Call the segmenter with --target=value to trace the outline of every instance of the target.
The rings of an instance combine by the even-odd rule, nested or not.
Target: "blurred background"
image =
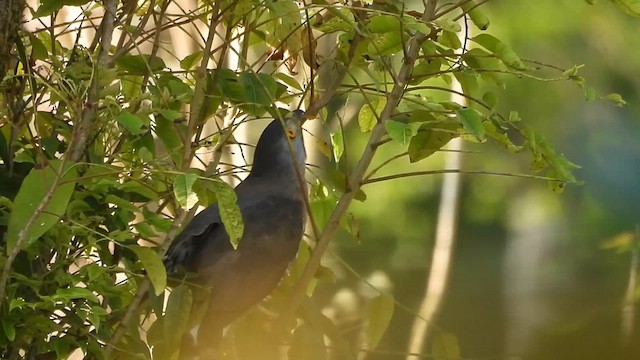
[[[602,100],[586,102],[584,91],[571,82],[544,82],[509,78],[498,108],[505,114],[516,109],[524,120],[543,134],[557,150],[582,167],[575,172],[584,185],[570,187],[562,194],[553,193],[545,181],[497,176],[463,175],[459,229],[448,291],[436,329],[457,335],[464,359],[640,359],[640,334],[638,316],[623,317],[623,306],[631,268],[630,242],[640,218],[640,129],[638,95],[640,84],[638,55],[640,19],[628,16],[607,1],[590,7],[583,1],[489,1],[484,7],[492,21],[490,32],[510,45],[523,59],[532,59],[565,68],[586,64],[581,73],[600,95],[619,92],[630,104],[622,109]],[[344,270],[336,284],[319,288],[328,303],[343,304],[353,301],[354,306],[341,305],[337,311],[345,326],[359,317],[357,304],[376,294],[361,279],[388,290],[410,311],[396,306],[392,323],[379,348],[367,359],[402,359],[413,320],[423,295],[433,244],[442,175],[398,179],[364,186],[367,202],[353,204],[352,211],[360,223],[360,238],[344,233],[333,244],[333,253],[351,265],[354,271]],[[500,146],[481,146],[465,142],[464,169],[518,173],[529,173],[529,157],[509,154]],[[390,172],[443,169],[443,151],[411,168],[407,159],[398,160]],[[399,152],[389,144],[378,157],[379,162]],[[636,328],[625,346],[623,326]],[[363,147],[354,140],[348,144],[357,155]],[[357,123],[347,130],[357,132]]]

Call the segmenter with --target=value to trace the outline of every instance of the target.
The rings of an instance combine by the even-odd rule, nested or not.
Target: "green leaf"
[[[161,259],[153,248],[138,246],[132,246],[128,248],[133,251],[141,262],[149,278],[157,296],[163,293],[166,287],[167,281],[167,276],[165,268]]]
[[[47,49],[41,40],[37,38],[37,37],[30,34],[29,33],[30,42],[32,46],[32,48],[31,57],[35,60],[43,60],[47,58],[48,57],[48,53]]]
[[[244,231],[244,225],[242,215],[237,204],[237,196],[233,188],[226,183],[218,179],[213,179],[213,186],[218,202],[221,219],[230,238],[231,243],[234,248],[237,248]]]
[[[173,355],[178,350],[184,335],[189,329],[190,318],[193,301],[193,296],[189,287],[185,285],[181,285],[172,289],[171,294],[168,299],[167,306],[163,321],[164,338],[168,346],[163,349],[167,351]]]
[[[99,303],[99,300],[95,294],[90,290],[86,288],[72,287],[73,288],[61,289],[57,289],[55,294],[51,298],[56,301],[68,302],[75,299],[85,299],[95,303]]]
[[[130,134],[137,135],[143,133],[146,131],[143,127],[144,123],[145,123],[143,119],[138,116],[131,113],[125,110],[120,113],[116,118],[117,122],[125,128]]]
[[[424,124],[419,130],[418,134],[412,138],[408,148],[410,162],[416,162],[430,156],[445,145],[452,139],[458,136],[456,131],[458,127],[457,123],[447,122],[432,125],[430,124]]]
[[[385,332],[393,315],[394,309],[394,301],[393,296],[386,294],[382,294],[368,301],[366,309],[368,323],[365,331],[366,333],[369,349],[375,349]]]
[[[379,115],[384,108],[386,104],[386,98],[376,100],[372,101],[368,104],[365,104],[361,109],[358,116],[358,121],[361,132],[369,132],[374,128],[377,123]]]
[[[621,95],[617,93],[611,93],[602,97],[605,99],[613,102],[617,105],[616,106],[622,107],[628,104],[627,103],[624,99],[623,99]]]
[[[457,360],[461,359],[461,354],[457,338],[455,335],[448,333],[437,333],[434,337],[432,344],[432,349],[431,353],[433,354],[434,360]]]
[[[444,46],[455,50],[455,49],[459,49],[463,46],[462,45],[458,36],[456,33],[444,30],[443,30],[439,36],[438,37],[437,41]]]
[[[173,185],[173,189],[174,195],[179,204],[183,209],[188,210],[195,206],[198,201],[198,196],[193,190],[193,185],[198,178],[198,175],[191,173],[186,173],[184,174],[179,174],[174,180]]]
[[[197,66],[198,64],[201,60],[203,56],[203,52],[202,51],[198,51],[194,53],[186,56],[183,60],[180,61],[180,67],[184,70],[190,70]]]
[[[509,70],[502,61],[483,50],[479,48],[474,48],[466,52],[463,56],[464,61],[469,65],[469,67],[480,72],[482,77],[492,82],[501,87],[504,87],[504,80],[502,79],[503,75],[501,73],[510,71]],[[461,72],[456,72],[455,75],[459,74]]]
[[[491,35],[487,34],[481,34],[471,39],[471,40],[482,46],[500,58],[505,65],[515,70],[524,71],[530,70],[530,67],[524,64],[515,52],[508,46],[498,39]]]
[[[457,22],[450,19],[442,18],[432,21],[435,25],[441,29],[452,33],[456,33],[461,31],[462,29],[461,25]]]
[[[481,142],[485,140],[485,128],[484,128],[481,115],[476,110],[469,108],[465,108],[457,111],[456,112],[458,116],[458,119],[463,126],[466,131],[474,136],[477,140]]]
[[[324,229],[337,203],[337,198],[333,194],[329,193],[325,186],[319,185],[318,191],[314,197],[313,195],[310,205],[314,220],[319,229]]]
[[[385,33],[400,30],[400,21],[397,16],[389,15],[378,15],[371,17],[367,26],[367,27],[371,33]]]
[[[74,190],[77,175],[76,170],[72,163],[68,161],[64,165],[62,160],[51,160],[45,169],[32,169],[24,180],[13,203],[21,206],[14,206],[9,219],[6,236],[8,254],[12,251],[21,235],[26,236],[26,240],[22,245],[25,249],[57,223],[65,212]],[[52,188],[53,193],[48,204],[42,210],[38,212],[42,200]],[[58,173],[60,173],[60,180],[57,187],[53,187]],[[27,227],[28,220],[37,212],[35,220]]]
[[[487,30],[490,24],[490,21],[486,14],[482,11],[481,7],[475,1],[471,0],[473,1],[466,2],[461,5],[462,9],[467,12],[468,16],[476,27],[481,30]]]
[[[401,144],[405,147],[409,146],[410,141],[413,136],[417,135],[419,129],[422,124],[418,123],[405,123],[393,120],[387,120],[385,123],[385,127],[389,136],[391,137],[391,139]]]
[[[327,13],[329,14],[324,17],[330,17],[330,19],[314,27],[318,30],[324,33],[329,33],[339,31],[348,31],[356,28],[354,15],[349,8],[343,7],[337,8],[337,9],[333,6],[327,6]]]
[[[334,160],[336,162],[338,162],[344,152],[344,143],[342,131],[339,128],[338,130],[330,135],[332,145]]]
[[[55,12],[61,9],[64,5],[75,6],[80,6],[84,5],[90,1],[88,0],[42,0],[40,5],[34,14],[36,18],[45,16],[50,15]]]
[[[15,339],[16,333],[15,328],[11,320],[5,320],[3,321],[2,322],[2,327],[4,331],[4,333],[6,337],[9,341],[14,341]]]
[[[166,150],[169,154],[176,165],[177,168],[180,168],[183,160],[181,151],[182,145],[182,141],[175,128],[172,120],[166,117],[164,113],[161,113],[155,116],[155,132],[157,136],[162,142]]]
[[[615,4],[620,8],[626,13],[633,16],[640,17],[640,0],[613,0],[611,1]]]
[[[119,208],[128,211],[132,213],[136,213],[140,210],[136,205],[132,204],[130,200],[125,199],[118,196],[116,195],[110,194],[106,196],[104,201],[108,204],[112,204],[115,205]]]
[[[374,55],[390,55],[398,52],[402,50],[402,46],[404,42],[402,32],[398,31],[389,32],[378,34],[373,34],[369,43],[367,47],[367,53]]]
[[[115,62],[118,70],[126,72],[129,75],[144,75],[148,73],[155,73],[166,68],[166,65],[160,57],[148,55],[123,55],[118,57]]]
[[[240,104],[246,112],[251,115],[258,116],[263,115],[267,108],[272,107],[278,96],[277,94],[278,88],[283,86],[277,83],[270,75],[261,73],[257,74],[253,72],[241,72],[238,79],[243,89],[244,95],[243,99],[238,99]]]
[[[276,79],[281,81],[288,86],[297,90],[301,91],[305,90],[303,88],[298,81],[294,78],[286,74],[282,73],[276,73],[272,76]]]

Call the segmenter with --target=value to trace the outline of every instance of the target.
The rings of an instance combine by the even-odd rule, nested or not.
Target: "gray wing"
[[[191,272],[197,272],[197,263],[196,259],[203,248],[208,247],[212,250],[212,262],[216,257],[220,257],[232,249],[230,242],[221,220],[217,203],[210,206],[195,216],[192,220],[173,241],[163,260],[168,276],[174,275],[182,271]]]

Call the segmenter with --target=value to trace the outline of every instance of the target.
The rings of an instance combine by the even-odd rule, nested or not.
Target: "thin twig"
[[[104,68],[108,68],[110,61],[110,57],[109,53],[114,29],[114,23],[118,1],[116,0],[104,0],[105,13],[100,26],[100,47],[98,55],[98,63],[93,76],[90,90],[86,106],[84,106],[79,124],[74,130],[74,135],[69,154],[69,160],[76,163],[84,154],[97,112],[99,97],[99,72]]]
[[[361,183],[363,185],[408,177],[428,175],[434,175],[452,173],[474,174],[481,175],[487,175],[502,176],[531,179],[551,181],[564,182],[558,179],[550,177],[526,174],[509,173],[478,170],[445,169],[439,170],[431,170],[412,172],[384,176],[366,180]]]

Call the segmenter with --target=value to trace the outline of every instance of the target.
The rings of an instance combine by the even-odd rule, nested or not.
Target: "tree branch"
[[[386,132],[384,121],[390,118],[401,100],[411,76],[416,58],[418,57],[421,45],[426,39],[428,34],[417,33],[410,38],[407,53],[398,75],[398,79],[388,97],[386,105],[381,114],[378,122],[373,129],[368,142],[358,163],[350,175],[348,181],[349,189],[341,198],[331,215],[324,230],[319,238],[303,273],[294,288],[286,310],[280,317],[279,326],[289,323],[304,298],[309,283],[320,265],[322,257],[339,226],[339,222],[346,212],[360,187],[364,175],[372,160],[376,150],[376,145]],[[423,21],[430,21],[434,16],[437,0],[430,0],[422,18]],[[314,104],[313,110],[317,112],[320,108],[315,108],[320,104],[326,105],[329,99],[324,99],[327,101]],[[355,51],[352,44],[350,51]]]
[[[100,26],[100,47],[98,55],[98,65],[93,75],[92,82],[86,105],[83,108],[81,117],[78,126],[74,129],[74,133],[68,159],[73,162],[77,162],[84,154],[97,112],[99,97],[99,73],[102,68],[106,68],[110,66],[110,57],[109,52],[113,35],[115,17],[117,9],[118,0],[104,0],[105,13]]]

